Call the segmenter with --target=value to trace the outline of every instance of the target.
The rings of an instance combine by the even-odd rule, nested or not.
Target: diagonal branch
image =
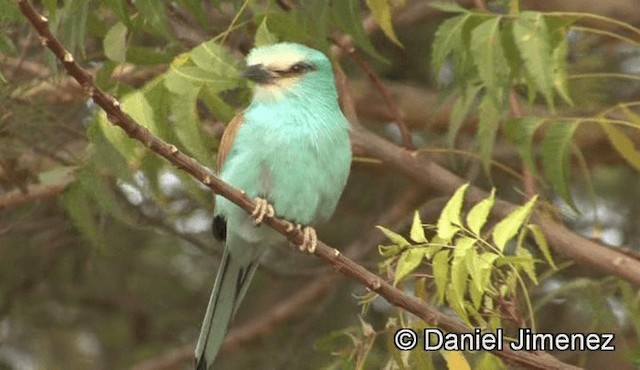
[[[124,130],[130,137],[138,141],[179,168],[186,172],[218,194],[228,199],[246,211],[251,212],[256,204],[241,191],[230,186],[215,176],[206,168],[190,157],[178,150],[176,146],[168,143],[154,136],[144,127],[135,122],[129,115],[123,112],[117,99],[105,93],[95,85],[90,74],[76,63],[73,56],[52,34],[48,26],[47,18],[37,13],[26,0],[16,0],[21,11],[34,27],[40,36],[41,43],[49,48],[62,63],[67,72],[81,85],[84,92],[105,111],[110,122]],[[434,309],[418,298],[409,296],[343,255],[337,250],[319,241],[314,254],[329,263],[341,273],[358,281],[366,287],[384,297],[387,301],[412,313],[429,323],[451,332],[466,333],[473,333],[473,330],[451,317]],[[576,367],[562,362],[550,356],[542,356],[529,352],[517,352],[510,349],[508,344],[503,351],[490,351],[507,362],[538,369],[576,369]],[[278,218],[268,218],[264,222],[287,237],[289,241],[299,245],[304,241],[301,231],[287,232],[288,223]]]

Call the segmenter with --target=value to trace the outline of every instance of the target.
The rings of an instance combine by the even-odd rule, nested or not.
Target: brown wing
[[[242,125],[244,121],[243,113],[239,113],[230,121],[225,130],[221,139],[218,152],[216,165],[215,172],[218,176],[224,163],[233,144],[236,135],[239,129]]]

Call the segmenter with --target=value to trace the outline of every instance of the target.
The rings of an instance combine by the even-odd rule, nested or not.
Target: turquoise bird
[[[248,55],[245,76],[255,82],[253,99],[247,109],[230,122],[221,140],[217,161],[216,171],[223,180],[240,189],[256,201],[257,207],[251,215],[222,197],[217,196],[213,230],[216,237],[225,241],[225,249],[202,326],[195,353],[196,369],[210,369],[221,346],[231,321],[245,294],[263,253],[269,248],[286,242],[286,238],[268,227],[259,226],[265,217],[277,216],[290,222],[290,230],[299,229],[303,231],[304,241],[300,248],[313,253],[317,242],[315,230],[311,226],[328,219],[333,213],[347,180],[351,162],[351,151],[348,122],[340,110],[331,64],[323,53],[299,44],[291,43],[280,43],[254,48]]]

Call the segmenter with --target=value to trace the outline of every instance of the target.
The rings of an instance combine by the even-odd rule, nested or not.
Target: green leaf
[[[102,3],[116,15],[119,21],[123,22],[128,28],[133,28],[134,26],[129,15],[128,2],[127,0],[103,0]]]
[[[530,224],[526,226],[531,232],[533,236],[536,243],[547,262],[551,265],[553,269],[557,270],[557,267],[553,260],[552,255],[545,236],[541,229],[538,225]]]
[[[301,22],[296,15],[291,12],[285,13],[273,13],[269,14],[268,24],[269,26],[269,31],[280,39],[310,45],[314,45],[321,41],[316,39],[316,36],[311,34]],[[318,49],[322,49],[321,47],[317,47]]]
[[[144,21],[149,23],[156,32],[166,37],[171,38],[172,36],[168,24],[165,9],[165,2],[154,0],[136,0],[133,4],[139,11]]]
[[[233,87],[237,86],[237,83],[240,78],[239,64],[238,60],[231,55],[227,49],[221,46],[216,42],[212,40],[201,44],[194,48],[189,54],[190,58],[197,67],[203,71],[205,71],[203,80],[204,82],[217,81],[212,83],[223,83],[221,81],[229,81],[234,83]],[[187,65],[176,69],[187,68]]]
[[[65,2],[61,15],[60,27],[57,35],[60,39],[65,40],[65,45],[77,60],[81,59],[77,56],[85,57],[85,39],[87,36],[87,22],[89,11],[89,6],[91,2],[86,0],[70,0]]]
[[[544,172],[554,188],[563,199],[573,208],[575,208],[569,189],[568,184],[569,163],[571,143],[572,137],[580,121],[575,120],[573,121],[562,121],[556,122],[546,130],[545,136],[541,144],[542,149]]]
[[[171,56],[165,51],[150,47],[134,46],[132,45],[127,47],[126,52],[126,60],[131,63],[138,65],[148,65],[167,64],[171,62]]]
[[[450,252],[449,249],[444,249],[435,254],[432,260],[432,266],[434,278],[437,290],[437,300],[438,304],[442,304],[444,300],[446,289],[448,285],[448,279],[449,265],[448,261]]]
[[[504,124],[504,135],[515,145],[517,150],[527,167],[534,175],[539,178],[539,174],[534,159],[532,146],[535,132],[541,124],[545,122],[544,118],[533,116],[527,116],[522,118],[506,121]]]
[[[405,238],[398,234],[384,227],[380,226],[375,226],[380,230],[381,230],[390,241],[396,245],[401,246],[407,246],[412,245]]]
[[[460,215],[465,192],[469,185],[468,183],[458,188],[456,191],[446,204],[442,211],[437,224],[437,234],[439,238],[446,241],[450,240],[457,232],[462,224]]]
[[[568,49],[569,49],[567,41],[563,40],[558,46],[553,49],[552,54],[554,74],[553,75],[553,84],[556,91],[568,105],[573,106],[574,104],[571,98],[568,85],[568,74],[567,69]]]
[[[383,245],[379,245],[378,247],[378,251],[380,255],[386,258],[390,257],[395,256],[401,253],[406,249],[406,245],[402,246],[394,244],[395,245],[388,245],[390,246]]]
[[[621,130],[616,127],[613,123],[606,121],[600,121],[599,124],[605,133],[611,144],[616,150],[636,171],[640,171],[640,154],[631,138]]]
[[[1,34],[0,35],[0,53],[1,53],[7,56],[10,55],[15,55],[17,50],[14,44],[12,39],[7,35],[3,33]]]
[[[152,112],[153,118],[152,117],[153,125],[150,129],[156,135],[169,142],[176,142],[177,138],[173,134],[173,128],[169,121],[171,114],[170,108],[173,95],[166,88],[163,77],[159,76],[146,84],[142,90],[146,103]]]
[[[106,34],[103,40],[103,46],[105,54],[109,59],[120,63],[124,63],[126,59],[126,45],[127,27],[122,22],[118,22],[112,26]]]
[[[106,139],[121,155],[129,164],[132,164],[139,160],[142,146],[132,139],[128,137],[124,131],[119,127],[113,125],[107,118],[106,114],[102,110],[97,116],[97,123],[100,130]]]
[[[480,145],[480,158],[482,162],[485,173],[490,179],[491,167],[491,162],[494,145],[499,125],[498,121],[500,117],[500,110],[495,104],[495,100],[485,94],[479,107],[479,113],[478,132],[477,139]]]
[[[471,16],[470,12],[449,19],[441,23],[436,32],[434,40],[432,44],[432,72],[437,76],[442,68],[447,56],[462,45],[462,37],[465,23]]]
[[[471,33],[471,53],[473,61],[477,68],[480,77],[487,89],[486,94],[490,96],[493,101],[495,106],[500,106],[506,95],[506,90],[510,68],[502,47],[500,29],[501,16],[495,16],[475,27]]]
[[[436,9],[444,12],[457,13],[464,12],[468,14],[469,10],[461,6],[456,2],[435,1],[430,3],[429,6]]]
[[[360,13],[360,8],[359,1],[355,0],[341,0],[332,3],[332,17],[339,28],[344,32],[352,36],[357,46],[372,56],[378,58],[379,60],[387,62],[375,49],[368,37],[364,29],[362,22],[362,17]]]
[[[471,325],[469,321],[468,314],[464,306],[465,301],[458,298],[453,289],[448,289],[445,294],[446,301],[451,309],[457,314],[462,321],[468,325]]]
[[[279,41],[276,35],[272,34],[269,30],[267,24],[267,17],[264,17],[263,21],[258,28],[255,35],[255,47],[269,45],[277,43]]]
[[[0,0],[0,20],[5,20],[11,22],[19,21],[24,19],[17,5],[16,1],[12,0]],[[45,1],[45,5],[51,4],[53,0]]]
[[[172,122],[174,126],[175,133],[182,144],[182,148],[197,159],[199,162],[211,167],[213,166],[214,153],[210,150],[211,146],[207,145],[205,141],[206,136],[201,129],[201,123],[197,113],[197,102],[198,90],[192,90],[187,93],[179,95],[174,95],[171,101]]]
[[[526,204],[517,208],[513,211],[505,218],[498,223],[495,227],[492,234],[493,240],[498,249],[502,252],[506,245],[506,243],[514,237],[527,219],[531,213],[537,199],[537,195],[529,200]]]
[[[159,132],[154,119],[154,110],[148,102],[142,91],[136,91],[123,97],[121,101],[122,110],[124,111],[140,124],[148,129],[156,136]]]
[[[562,16],[545,16],[545,21],[547,24],[551,49],[552,53],[554,72],[554,86],[556,90],[566,103],[573,106],[568,87],[567,78],[568,43],[567,34],[570,28],[580,17],[573,15],[566,15]]]
[[[468,285],[469,297],[470,295],[473,307],[477,310],[480,306],[482,302],[482,297],[484,294],[484,288],[481,284],[479,280],[480,279],[482,270],[480,268],[479,256],[475,248],[472,248],[466,255],[465,262],[468,273],[469,274],[470,282]]]
[[[482,292],[487,291],[490,287],[489,285],[494,261],[500,256],[498,254],[491,252],[487,252],[480,254],[469,254],[466,259],[467,265],[472,282],[478,290]]]
[[[471,367],[464,355],[464,352],[460,351],[442,351],[443,356],[446,362],[448,370],[471,370]]]
[[[182,0],[182,2],[185,6],[191,13],[193,15],[197,18],[201,26],[207,26],[207,18],[205,10],[203,8],[201,0]]]
[[[466,219],[468,225],[471,231],[475,233],[476,235],[480,235],[482,227],[483,227],[487,220],[492,207],[493,207],[495,199],[495,188],[493,188],[489,197],[484,199],[475,205],[469,212]]]
[[[536,285],[538,284],[537,275],[535,271],[535,260],[531,254],[527,249],[523,248],[519,248],[516,253],[518,257],[522,257],[523,259],[519,264],[522,269]]]
[[[86,193],[82,189],[80,184],[76,182],[68,187],[62,196],[62,203],[77,229],[78,229],[85,238],[95,246],[100,246],[100,230],[97,224],[93,213],[94,205],[92,201],[88,198]]]
[[[38,182],[43,185],[47,186],[54,185],[63,184],[67,183],[74,178],[73,174],[77,171],[77,167],[73,166],[58,166],[38,174]]]
[[[410,237],[414,242],[419,243],[428,243],[427,239],[425,235],[423,226],[421,222],[419,213],[416,209],[410,231]]]
[[[453,148],[455,147],[455,140],[460,129],[472,106],[473,108],[477,96],[482,86],[481,84],[476,84],[464,90],[458,98],[452,107],[449,122],[449,127],[447,131],[447,143],[448,147]]]
[[[403,47],[396,34],[393,28],[392,22],[391,11],[391,5],[389,0],[366,0],[366,3],[373,17],[376,21],[386,36],[393,42],[398,46]]]
[[[128,137],[126,133],[120,128],[110,123],[107,119],[105,114],[101,112],[98,116],[98,124],[105,137],[121,154],[128,162],[131,165],[137,166],[144,153],[144,146],[138,142]],[[148,129],[154,134],[159,135],[160,131],[154,119],[154,111],[146,99],[143,92],[139,90],[127,95],[121,99],[122,110],[129,115],[140,124]]]
[[[453,251],[453,256],[451,264],[451,286],[455,295],[459,301],[464,301],[464,298],[466,290],[469,273],[467,267],[466,258],[475,245],[476,239],[468,237],[460,237],[456,242]]]
[[[548,106],[553,110],[554,108],[553,96],[554,80],[554,68],[553,59],[549,43],[549,35],[547,25],[544,18],[541,13],[537,12],[523,11],[515,21],[513,27],[514,38],[517,46],[520,51],[526,69],[529,75],[534,82],[536,87],[545,98]]]
[[[394,286],[403,278],[415,270],[420,264],[425,255],[423,248],[407,248],[403,253],[399,259],[397,265],[395,273]]]

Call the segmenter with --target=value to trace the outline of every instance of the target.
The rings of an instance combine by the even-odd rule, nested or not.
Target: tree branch
[[[63,192],[72,181],[71,178],[53,185],[28,185],[26,193],[19,190],[14,190],[5,194],[0,197],[0,211],[6,208],[15,206],[43,199],[54,197]]]
[[[138,141],[179,168],[186,172],[218,194],[226,198],[247,212],[251,212],[255,207],[255,203],[241,191],[230,186],[215,176],[206,168],[187,155],[179,151],[176,146],[168,143],[154,136],[144,127],[138,124],[127,114],[123,112],[117,99],[105,93],[95,85],[90,74],[76,63],[72,54],[64,48],[60,41],[53,36],[48,26],[47,18],[37,13],[26,0],[16,0],[21,11],[34,27],[40,36],[41,43],[49,48],[62,63],[67,72],[81,85],[84,92],[89,96],[105,111],[110,122],[123,129],[128,136]],[[379,294],[392,304],[411,312],[425,321],[451,332],[472,333],[472,329],[463,325],[453,318],[432,308],[416,297],[409,296],[343,255],[337,250],[319,241],[314,254],[332,265],[343,274],[356,280],[371,290]],[[508,362],[537,369],[575,369],[576,367],[546,356],[542,356],[529,352],[517,352],[510,349],[508,344],[503,351],[491,351],[497,356]],[[278,218],[266,218],[265,223],[287,237],[289,241],[299,245],[303,243],[303,234],[299,231],[288,232],[288,223]]]

